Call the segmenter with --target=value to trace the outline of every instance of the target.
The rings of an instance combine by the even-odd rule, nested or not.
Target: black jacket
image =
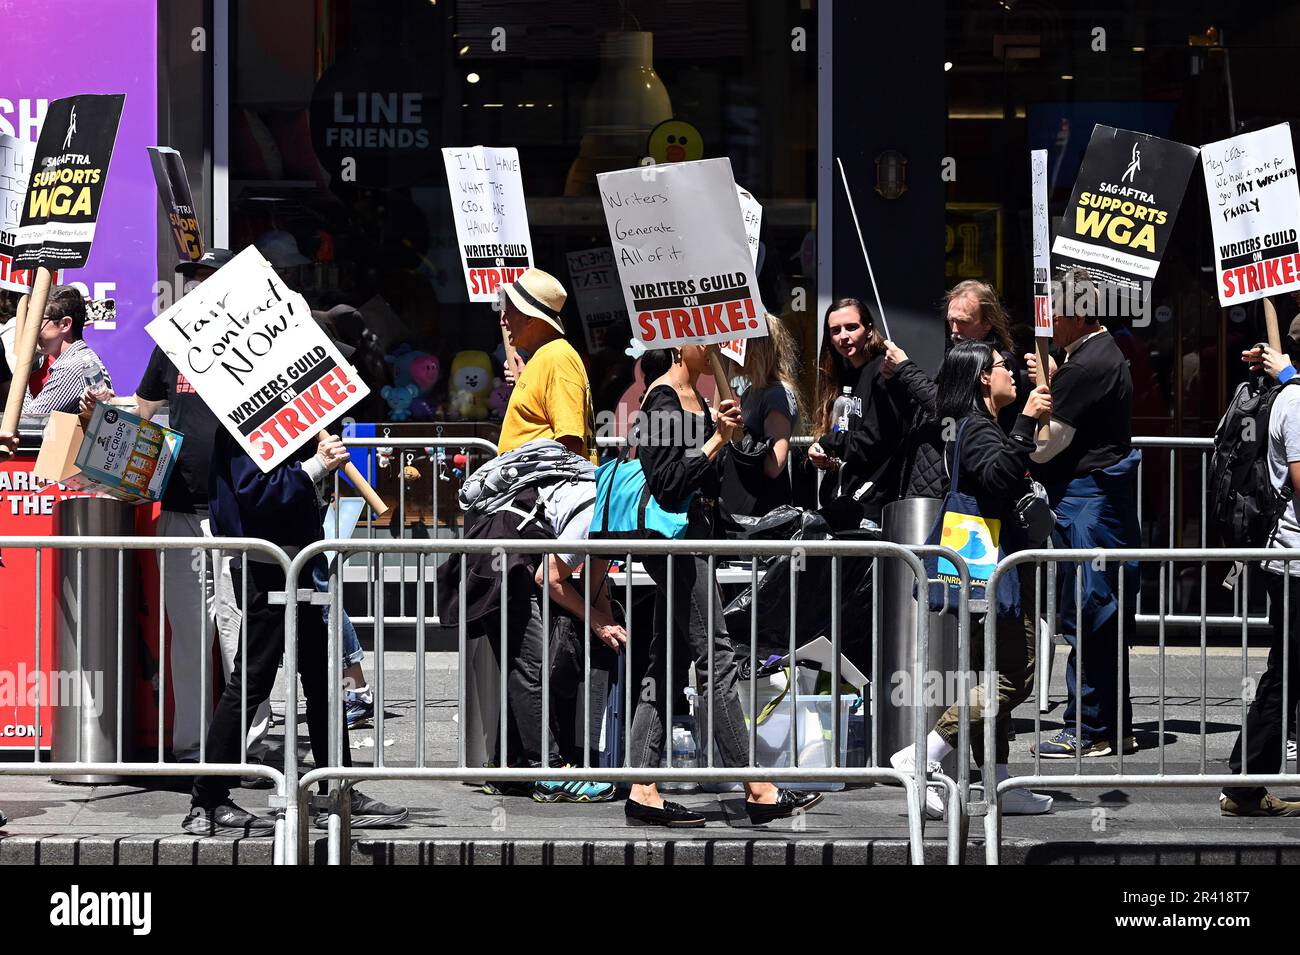
[[[988,519],[1002,519],[1004,529],[1016,528],[1015,504],[1030,490],[1029,455],[1035,448],[1034,434],[1038,422],[1022,414],[1018,416],[1010,435],[1005,434],[996,421],[985,413],[973,412],[958,425],[961,441],[961,469],[958,486],[961,493],[973,495],[979,504],[981,515]],[[946,444],[945,459],[950,475],[954,465],[955,440]]]
[[[661,507],[679,512],[687,500],[691,500],[688,537],[712,537],[714,509],[721,487],[721,463],[723,455],[711,460],[701,449],[716,430],[708,410],[701,415],[685,412],[675,388],[662,384],[647,393],[640,408],[643,413],[633,438],[649,490]],[[701,397],[700,404],[707,409],[707,405]]]
[[[820,436],[818,442],[826,453],[843,461],[838,482],[830,477],[822,483],[821,502],[826,505],[833,497],[852,495],[868,481],[872,486],[860,498],[865,515],[877,521],[884,506],[898,498],[904,463],[904,439],[915,421],[918,405],[898,375],[886,380],[881,373],[884,355],[870,359],[860,370],[852,395],[860,402],[860,412],[851,417],[849,429]]]

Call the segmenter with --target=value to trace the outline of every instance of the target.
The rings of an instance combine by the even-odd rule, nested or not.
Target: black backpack
[[[1272,406],[1284,386],[1278,386],[1262,375],[1259,381],[1247,381],[1238,387],[1216,432],[1208,479],[1208,509],[1210,529],[1228,547],[1262,547],[1268,544],[1280,517],[1291,497],[1290,481],[1280,492],[1273,488],[1268,465],[1269,421]],[[1300,383],[1300,378],[1293,378],[1287,384]]]

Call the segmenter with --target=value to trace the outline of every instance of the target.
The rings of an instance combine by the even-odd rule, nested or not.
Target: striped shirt
[[[37,394],[26,393],[20,413],[25,416],[62,412],[76,413],[79,409],[80,397],[87,387],[87,378],[103,373],[106,386],[111,387],[111,380],[101,359],[82,339],[71,343],[50,366],[44,385]]]

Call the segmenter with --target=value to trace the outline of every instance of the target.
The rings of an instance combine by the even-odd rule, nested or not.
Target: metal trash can
[[[889,756],[914,743],[914,720],[921,717],[927,734],[952,700],[946,691],[928,705],[912,706],[910,693],[895,691],[905,689],[897,675],[912,674],[915,657],[918,604],[915,593],[916,576],[901,559],[881,560],[882,580],[881,592],[884,633],[880,634],[881,685],[873,695],[877,707],[874,717],[879,721],[881,750],[877,765],[888,766]],[[882,539],[899,544],[922,545],[942,510],[942,500],[930,498],[908,498],[891,503],[884,508]],[[934,680],[941,675],[943,688],[955,686],[958,658],[956,614],[950,613],[930,613],[928,655],[923,664],[921,691],[935,685]],[[956,778],[956,752],[943,761],[944,772]],[[908,702],[897,706],[896,697]]]
[[[134,729],[132,700],[135,689],[138,657],[138,626],[135,615],[136,554],[123,551],[120,566],[116,549],[75,551],[55,550],[54,571],[59,589],[57,638],[50,685],[53,708],[53,733],[51,757],[55,762],[127,762],[132,756]],[[74,498],[59,502],[55,508],[55,534],[60,537],[129,536],[134,534],[133,506],[110,498]],[[87,774],[53,777],[58,782],[99,784],[121,781],[120,776]],[[118,708],[121,712],[123,753],[117,753]],[[119,613],[122,622],[121,647],[118,642]]]

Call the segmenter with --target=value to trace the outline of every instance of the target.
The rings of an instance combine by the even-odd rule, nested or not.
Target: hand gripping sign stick
[[[0,425],[0,433],[11,434],[16,433],[25,392],[27,387],[39,332],[53,278],[51,270],[41,266],[37,271],[29,300],[25,295],[20,302],[16,323],[14,375],[10,387]],[[0,444],[0,459],[7,458],[11,451],[5,446]],[[26,302],[27,306],[24,313],[22,302]]]
[[[837,163],[857,235],[871,281],[879,312],[881,325],[884,331],[886,339],[892,339],[887,323],[883,307],[883,302],[880,296],[874,273],[865,244],[842,161],[836,156]]]
[[[353,484],[357,491],[371,508],[377,517],[383,517],[390,509],[352,462],[349,460],[341,469],[349,481]],[[320,431],[317,437],[318,441],[326,436],[326,431]]]

